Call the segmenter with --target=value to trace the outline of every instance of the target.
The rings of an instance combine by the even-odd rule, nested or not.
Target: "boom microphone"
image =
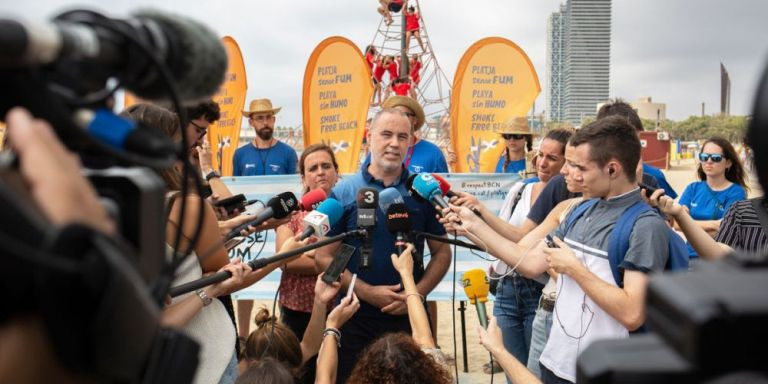
[[[178,87],[179,97],[183,100],[193,102],[205,100],[218,91],[227,69],[227,54],[217,35],[204,25],[189,18],[150,10],[137,12],[129,19],[111,19],[91,11],[79,10],[67,12],[58,16],[51,23],[30,23],[7,19],[0,20],[0,30],[4,31],[0,40],[0,69],[13,69],[42,67],[56,75],[90,85],[95,89],[103,88],[108,78],[116,77],[121,84],[141,98],[149,100],[164,100],[167,95],[160,71],[143,50],[153,53],[167,68]]]
[[[225,241],[229,240],[240,235],[241,231],[245,230],[250,226],[257,226],[271,218],[282,219],[286,217],[292,212],[296,210],[298,206],[298,202],[294,194],[290,192],[284,192],[276,196],[275,196],[268,201],[265,209],[259,212],[252,220],[237,227],[228,233],[225,239]]]
[[[327,195],[325,191],[321,188],[317,188],[313,190],[308,192],[303,195],[299,204],[299,210],[304,211],[309,211],[317,209],[318,205],[326,199]]]
[[[486,329],[488,324],[485,302],[488,300],[489,286],[488,278],[484,270],[477,268],[464,272],[462,279],[465,293],[471,304],[475,304],[480,323]]]
[[[303,222],[305,229],[301,235],[299,241],[301,241],[313,235],[320,237],[325,236],[329,231],[331,226],[337,223],[343,214],[343,207],[338,201],[332,198],[329,198],[321,203],[315,211],[309,213],[304,217]]]

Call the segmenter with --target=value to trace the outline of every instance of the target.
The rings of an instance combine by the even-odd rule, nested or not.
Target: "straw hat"
[[[527,121],[527,117],[515,117],[508,120],[498,128],[493,131],[499,134],[518,134],[533,135]]]
[[[243,116],[250,118],[251,115],[255,113],[269,113],[274,114],[278,113],[282,107],[274,108],[270,99],[264,99],[255,99],[251,101],[249,106],[249,110],[242,112]]]
[[[395,95],[388,98],[382,104],[382,108],[393,108],[397,106],[403,106],[408,108],[416,114],[416,122],[414,130],[419,130],[425,121],[425,115],[423,110],[419,103],[414,99],[410,97],[404,96]]]

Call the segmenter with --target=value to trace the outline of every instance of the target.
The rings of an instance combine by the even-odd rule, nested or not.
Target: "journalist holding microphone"
[[[374,208],[371,212],[375,218],[375,225],[371,227],[371,249],[361,251],[361,239],[348,239],[344,241],[358,248],[348,265],[348,271],[342,275],[343,287],[350,283],[352,273],[358,274],[354,290],[361,301],[361,308],[341,329],[341,344],[337,382],[345,382],[357,360],[357,355],[370,343],[386,332],[402,331],[410,334],[411,328],[406,312],[405,296],[401,291],[400,276],[393,266],[390,255],[396,253],[395,238],[387,229],[385,213]],[[365,220],[369,217],[358,217],[357,195],[362,189],[361,206],[365,205],[367,197],[372,202],[373,192],[392,187],[400,193],[408,210],[412,230],[444,235],[446,231],[437,220],[435,208],[426,202],[420,203],[413,199],[406,190],[406,181],[410,173],[403,167],[403,160],[411,139],[411,124],[407,117],[397,110],[388,108],[380,111],[373,118],[368,136],[372,155],[361,167],[359,172],[342,180],[333,190],[332,197],[340,201],[344,208],[344,214],[338,224],[333,226],[328,236],[358,228],[358,220]],[[431,240],[427,240],[431,258],[425,270],[414,271],[418,293],[426,297],[434,288],[446,272],[450,263],[450,251],[447,245]],[[319,249],[316,255],[317,270],[325,270],[335,255],[339,242]],[[368,268],[361,268],[359,256],[367,251],[371,252]],[[415,254],[420,258],[425,248],[422,242],[416,245]]]

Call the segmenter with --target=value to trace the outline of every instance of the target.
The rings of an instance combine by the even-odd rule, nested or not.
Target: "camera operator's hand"
[[[18,155],[20,162],[20,172],[26,183],[30,193],[44,214],[54,225],[63,226],[74,223],[86,225],[108,234],[114,233],[115,226],[100,202],[95,190],[82,174],[79,159],[62,145],[47,122],[35,118],[24,108],[13,108],[6,117],[7,131],[10,144]]]

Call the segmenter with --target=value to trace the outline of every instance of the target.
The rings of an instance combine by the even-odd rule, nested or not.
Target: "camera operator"
[[[22,108],[14,108],[6,115],[8,142],[17,154],[20,161],[20,173],[34,202],[48,221],[59,230],[74,224],[86,226],[104,235],[111,236],[115,231],[115,226],[100,203],[96,191],[81,174],[79,160],[61,144],[48,123],[33,118],[31,114]],[[64,366],[45,328],[43,316],[35,311],[24,313],[13,313],[0,323],[0,382],[33,383],[48,382],[71,383],[88,382],[85,378]],[[11,300],[25,300],[25,298],[11,297]]]

